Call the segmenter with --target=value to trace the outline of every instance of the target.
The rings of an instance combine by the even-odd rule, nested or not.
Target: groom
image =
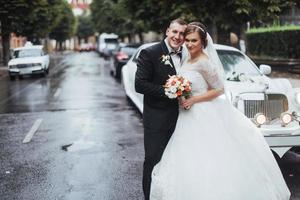
[[[159,43],[142,50],[139,56],[137,64],[137,71],[135,77],[135,88],[138,93],[144,94],[144,108],[143,113],[144,135],[144,139],[145,157],[143,171],[143,189],[145,197],[145,200],[149,199],[151,180],[151,175],[153,168],[160,160],[164,150],[175,128],[178,115],[178,99],[169,99],[164,93],[164,88],[163,86],[170,75],[175,75],[182,62],[182,45],[184,42],[184,32],[187,26],[187,23],[181,19],[174,19],[170,24],[166,31],[166,38]]]

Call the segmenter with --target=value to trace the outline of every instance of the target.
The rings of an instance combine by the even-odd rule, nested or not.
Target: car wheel
[[[44,70],[41,74],[42,77],[45,77],[47,74],[46,70]]]
[[[117,79],[121,79],[121,71],[122,67],[118,64],[116,65],[116,69],[115,78]]]
[[[113,70],[110,70],[110,75],[114,77],[115,75]]]
[[[11,75],[9,75],[10,80],[15,80],[15,76]]]

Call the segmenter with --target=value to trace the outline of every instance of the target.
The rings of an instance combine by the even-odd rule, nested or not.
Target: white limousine
[[[266,140],[271,148],[277,155],[281,157],[291,148],[295,146],[300,146],[300,127],[298,119],[298,112],[300,115],[300,88],[293,88],[288,80],[280,78],[271,79],[265,75],[271,74],[271,67],[267,65],[260,65],[259,69],[249,57],[237,49],[229,46],[214,44],[225,71],[227,78],[225,85],[225,93],[222,97],[228,99],[236,108],[253,121],[260,129]],[[134,82],[137,65],[137,59],[139,54],[142,49],[154,44],[155,43],[149,43],[141,46],[122,69],[122,83],[127,95],[137,107],[141,113],[143,109],[143,96],[135,91]]]

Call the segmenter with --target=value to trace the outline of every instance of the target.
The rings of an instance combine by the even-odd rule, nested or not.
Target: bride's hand
[[[191,107],[195,102],[194,103],[194,98],[192,97],[189,98],[181,101],[181,105],[185,108],[187,109],[191,108]]]

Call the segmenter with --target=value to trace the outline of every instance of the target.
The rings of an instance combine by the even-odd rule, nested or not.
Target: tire
[[[114,77],[115,77],[114,71],[112,70],[110,70],[110,75]]]
[[[10,80],[15,80],[16,77],[12,75],[9,75]]]
[[[46,77],[47,73],[45,69],[41,74],[41,77]]]
[[[121,79],[121,72],[122,66],[119,65],[121,64],[116,64],[116,69],[115,78],[119,80]]]

